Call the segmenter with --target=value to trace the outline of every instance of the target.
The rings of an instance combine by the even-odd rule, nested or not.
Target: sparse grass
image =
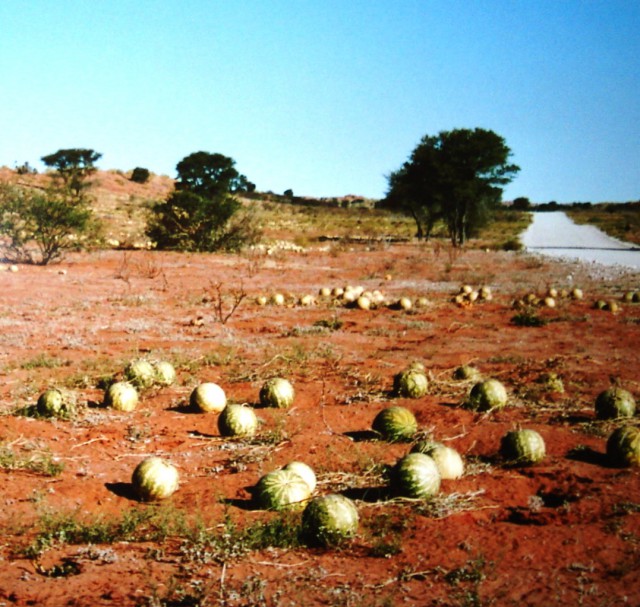
[[[520,250],[519,241],[518,237],[530,224],[533,218],[531,212],[515,211],[508,209],[494,211],[494,220],[484,228],[482,230],[478,238],[470,241],[470,245],[482,249],[489,248],[507,250]]]
[[[169,506],[154,506],[146,508],[135,507],[124,511],[120,516],[105,516],[83,517],[78,511],[64,512],[46,511],[36,525],[37,533],[30,543],[21,550],[27,558],[38,558],[43,552],[52,548],[68,544],[76,545],[87,544],[112,544],[118,542],[162,542],[172,535],[184,535],[188,527],[185,516],[179,511]]]
[[[0,469],[9,470],[21,470],[44,476],[53,477],[60,475],[64,469],[64,463],[56,459],[47,449],[43,449],[33,444],[23,441],[6,444],[0,442]],[[18,445],[23,448],[19,451],[15,450]]]
[[[579,224],[589,224],[597,227],[611,236],[631,243],[640,244],[640,204],[638,202],[629,204],[609,203],[604,203],[593,205],[589,207],[574,207],[567,209],[568,214],[572,220]]]
[[[227,512],[223,523],[212,529],[199,525],[185,538],[180,547],[180,554],[185,561],[206,564],[211,563],[222,564],[232,561],[241,559],[251,552],[268,548],[281,548],[288,549],[300,546],[299,529],[299,513],[291,512],[285,512],[266,520],[258,521],[243,527],[234,522]]]
[[[541,327],[547,325],[547,320],[543,318],[532,308],[525,308],[514,315],[511,319],[512,324],[521,327]]]
[[[42,353],[35,356],[35,357],[20,364],[20,368],[25,370],[40,369],[53,369],[67,366],[70,364],[68,360],[64,360],[50,355],[46,353]]]

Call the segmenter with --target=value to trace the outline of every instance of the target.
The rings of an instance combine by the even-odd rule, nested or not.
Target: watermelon
[[[623,467],[635,467],[640,466],[640,429],[633,426],[622,426],[613,431],[609,437],[606,446],[606,453],[609,460],[613,465]]]
[[[391,487],[394,493],[400,496],[412,498],[429,498],[434,496],[439,492],[441,481],[441,476],[437,465],[433,458],[426,454],[414,452],[406,455],[399,460],[393,468],[391,474]]]
[[[460,478],[464,472],[464,463],[462,458],[456,450],[441,443],[434,441],[420,441],[413,446],[411,450],[412,453],[422,453],[430,456],[436,463],[442,479],[452,480]]]
[[[176,381],[176,372],[174,367],[169,361],[155,361],[153,364],[155,375],[155,382],[162,386],[170,386]]]
[[[595,407],[596,417],[601,420],[608,419],[613,419],[623,417],[634,417],[636,410],[636,403],[632,394],[628,391],[622,388],[613,386],[605,390],[598,395],[595,402]]]
[[[340,494],[330,494],[314,498],[306,506],[302,515],[302,533],[309,543],[324,546],[332,546],[339,545],[354,537],[358,530],[359,520],[358,510],[352,500]]]
[[[170,463],[162,458],[153,456],[145,459],[137,465],[132,476],[132,485],[135,492],[141,501],[152,501],[164,499],[168,497],[174,493],[178,486],[179,476],[177,469]]]
[[[138,404],[138,394],[134,385],[125,381],[120,381],[110,385],[105,392],[104,404],[120,411],[129,412],[134,411]]]
[[[471,389],[467,403],[469,407],[475,410],[483,412],[504,407],[507,403],[508,398],[506,390],[503,384],[499,381],[495,379],[488,379],[476,383]]]
[[[283,467],[283,470],[288,470],[294,472],[303,478],[309,487],[311,493],[313,493],[316,487],[317,481],[315,473],[310,466],[300,461],[291,461]]]
[[[191,392],[190,399],[190,403],[192,407],[198,409],[203,412],[210,412],[219,413],[223,411],[226,405],[226,395],[223,389],[215,383],[211,382],[205,382],[200,384]]]
[[[73,416],[76,411],[76,407],[75,400],[72,394],[53,388],[45,391],[40,395],[37,401],[36,408],[38,414],[44,417],[54,417],[67,418]]]
[[[426,394],[428,389],[428,380],[424,368],[421,363],[413,363],[415,364],[397,374],[394,378],[394,391],[397,396],[407,398],[420,398]]]
[[[546,452],[545,444],[544,440],[540,434],[534,430],[530,429],[512,430],[504,435],[501,441],[500,453],[510,464],[519,465],[530,465],[538,463],[544,459]]]
[[[259,399],[262,406],[266,407],[285,408],[289,408],[293,403],[295,395],[294,389],[292,385],[287,379],[278,377],[267,380],[263,385],[259,394]]]
[[[380,434],[386,440],[392,442],[399,442],[411,440],[417,431],[418,427],[416,418],[410,410],[400,406],[392,406],[384,409],[379,412],[374,419],[372,426],[373,430]]]
[[[254,492],[254,499],[260,508],[268,510],[279,510],[302,507],[312,494],[307,482],[297,473],[292,470],[279,469],[268,473],[259,479]]]
[[[454,370],[453,377],[454,379],[462,381],[464,380],[469,381],[471,380],[476,381],[480,380],[481,375],[477,368],[476,368],[471,365],[461,365]]]
[[[227,405],[218,418],[218,428],[221,435],[229,437],[251,437],[256,433],[258,426],[258,419],[253,409],[246,405],[234,404]]]
[[[135,386],[140,389],[146,389],[152,387],[156,380],[156,372],[152,363],[144,359],[137,359],[130,362],[125,368],[124,373],[126,380],[133,384]]]

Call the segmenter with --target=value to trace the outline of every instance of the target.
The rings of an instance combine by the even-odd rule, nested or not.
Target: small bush
[[[515,238],[511,238],[506,241],[501,245],[501,249],[505,251],[520,251],[524,248],[522,243],[519,239]]]
[[[514,325],[522,327],[539,327],[543,326],[547,324],[546,320],[537,315],[535,311],[531,309],[525,309],[512,317],[511,321]]]
[[[136,167],[132,172],[130,179],[131,181],[136,183],[143,184],[148,182],[150,177],[150,173],[148,169],[140,167]]]

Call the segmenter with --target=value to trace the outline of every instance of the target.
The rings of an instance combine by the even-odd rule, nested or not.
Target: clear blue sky
[[[488,128],[504,137],[522,171],[505,190],[505,200],[524,195],[536,202],[640,200],[640,0],[0,0],[0,165],[13,167],[26,161],[41,170],[40,157],[62,148],[87,147],[102,153],[99,168],[128,170],[140,166],[175,177],[176,162],[194,151],[220,152],[235,159],[237,169],[263,191],[292,189],[299,195],[326,196],[357,194],[376,198],[385,195],[388,174],[405,161],[422,136],[456,128]]]

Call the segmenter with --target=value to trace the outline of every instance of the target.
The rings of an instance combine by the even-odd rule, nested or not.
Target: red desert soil
[[[594,420],[594,400],[614,380],[639,397],[640,305],[623,304],[617,314],[592,308],[595,299],[618,299],[627,288],[640,288],[638,274],[592,272],[591,267],[538,260],[525,254],[467,251],[454,258],[413,243],[374,250],[352,249],[229,256],[114,251],[79,254],[54,267],[21,266],[17,272],[0,272],[0,408],[3,414],[0,434],[1,488],[0,605],[305,605],[381,606],[386,605],[640,605],[640,472],[609,466],[605,457],[606,438],[620,422]],[[316,469],[319,493],[343,492],[356,501],[361,524],[355,540],[340,548],[286,547],[247,551],[239,531],[279,521],[295,527],[300,513],[283,515],[254,509],[250,490],[261,474],[298,459]],[[375,413],[393,403],[414,411],[422,432],[455,447],[466,459],[466,474],[457,481],[443,481],[440,495],[431,503],[386,499],[381,471],[408,451],[411,444],[388,444],[369,435]],[[126,362],[141,355],[171,360],[179,371],[177,384],[144,393],[136,411],[124,414],[102,407],[103,380],[121,373]],[[403,295],[428,297],[428,305],[407,312],[387,307],[369,311],[347,308],[320,297],[315,305],[257,306],[255,296],[279,291],[295,297],[348,283],[382,291],[392,301]],[[191,390],[203,380],[220,383],[230,401],[255,405],[262,424],[256,440],[221,439],[214,414],[194,413],[186,406]],[[130,478],[135,465],[149,454],[168,458],[180,469],[179,491],[161,504],[141,504],[131,495]],[[461,406],[472,384],[451,379],[455,367],[472,362],[486,376],[502,380],[511,396],[508,408],[480,415]],[[535,428],[546,440],[547,457],[533,467],[507,467],[496,458],[503,433],[517,427]],[[559,299],[556,307],[535,309],[542,326],[517,326],[512,301],[530,291],[542,292],[549,286],[583,288],[583,300]],[[76,419],[44,419],[28,414],[41,392],[54,385],[74,390],[80,406]],[[415,360],[423,361],[431,378],[428,395],[415,401],[392,396],[393,375]],[[291,379],[297,398],[289,410],[257,408],[262,381],[277,374]],[[494,299],[458,307],[450,299],[463,283],[491,286]],[[542,378],[552,372],[563,380],[564,392],[550,390]],[[233,295],[243,289],[247,295],[223,325],[219,318],[231,310]]]

